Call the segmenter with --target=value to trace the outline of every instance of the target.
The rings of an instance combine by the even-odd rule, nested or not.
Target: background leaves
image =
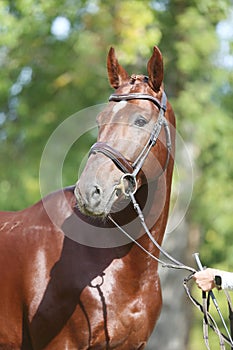
[[[111,90],[108,84],[105,64],[107,51],[111,45],[115,47],[120,61],[130,73],[146,73],[146,63],[151,53],[153,45],[158,45],[163,53],[165,66],[165,85],[167,93],[176,113],[178,129],[188,146],[194,163],[195,181],[192,200],[186,219],[189,225],[187,235],[196,235],[205,265],[233,269],[232,238],[233,216],[233,161],[232,139],[233,129],[232,115],[233,87],[232,58],[233,38],[232,31],[225,29],[232,27],[232,3],[227,0],[186,1],[178,0],[142,1],[78,0],[55,0],[45,1],[23,0],[1,0],[0,7],[0,158],[1,163],[0,180],[0,207],[5,210],[19,210],[40,199],[38,180],[40,158],[46,143],[53,130],[66,118],[81,109],[99,103],[106,102]],[[76,182],[78,164],[94,140],[90,134],[81,140],[65,163],[64,186]],[[59,17],[67,26],[59,36],[54,30],[54,26]]]

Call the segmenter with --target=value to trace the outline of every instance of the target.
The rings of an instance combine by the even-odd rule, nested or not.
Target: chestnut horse
[[[163,67],[162,56],[158,48],[154,47],[153,53],[147,65],[148,76],[140,75],[129,76],[125,70],[118,62],[113,47],[109,52],[107,62],[109,81],[115,91],[106,107],[98,117],[98,141],[92,148],[86,165],[76,185],[50,194],[31,207],[17,212],[0,212],[0,350],[23,350],[126,349],[144,349],[160,313],[162,302],[159,278],[157,270],[158,262],[150,257],[145,251],[156,257],[160,256],[159,251],[146,234],[140,223],[135,208],[140,207],[154,239],[161,245],[168,217],[175,142],[175,119],[174,114],[163,89]],[[132,242],[115,226],[115,222],[133,236],[136,241]],[[139,247],[136,242],[142,245],[144,250]]]

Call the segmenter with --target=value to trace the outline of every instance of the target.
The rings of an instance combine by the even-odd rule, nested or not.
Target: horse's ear
[[[149,84],[153,90],[157,92],[160,88],[163,80],[163,60],[162,55],[159,49],[155,46],[153,50],[153,53],[149,61],[148,62],[147,67],[149,79]]]
[[[112,47],[111,47],[108,54],[107,62],[107,66],[109,81],[111,86],[116,89],[121,85],[129,80],[129,78],[128,74],[125,70],[119,63],[116,57],[114,48]]]

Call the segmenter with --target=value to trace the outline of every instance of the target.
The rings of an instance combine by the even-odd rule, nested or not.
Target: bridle
[[[120,180],[120,187],[122,191],[125,196],[129,196],[129,188],[131,193],[135,193],[137,189],[137,183],[136,178],[144,163],[151,149],[151,148],[155,146],[159,137],[162,127],[164,127],[166,138],[166,143],[167,155],[165,164],[163,168],[157,177],[161,176],[166,170],[169,163],[171,151],[171,136],[169,127],[168,122],[165,116],[167,102],[167,98],[165,92],[162,92],[162,97],[160,101],[152,95],[139,93],[119,94],[113,94],[109,97],[109,101],[120,102],[120,101],[141,100],[147,100],[153,103],[159,110],[159,114],[157,120],[154,124],[152,131],[149,138],[136,160],[132,162],[126,159],[121,153],[110,146],[104,142],[98,142],[94,144],[91,148],[89,155],[99,153],[101,153],[112,160],[117,167],[124,173]],[[127,190],[125,184],[125,180],[127,183]]]
[[[212,299],[227,334],[227,336],[220,331],[215,321],[209,312],[208,304],[205,293],[203,291],[203,304],[201,304],[193,297],[187,284],[191,280],[193,275],[197,270],[184,264],[173,257],[160,246],[154,238],[147,226],[141,209],[134,195],[137,190],[137,186],[136,177],[143,165],[152,147],[156,145],[158,138],[163,127],[165,131],[167,155],[165,164],[158,177],[162,175],[166,170],[169,163],[171,152],[171,135],[167,119],[165,118],[167,99],[165,92],[162,92],[161,102],[155,97],[148,94],[137,93],[121,94],[113,94],[109,97],[109,101],[117,102],[135,100],[137,99],[151,101],[159,110],[159,114],[149,138],[139,155],[134,162],[128,160],[118,151],[114,149],[105,142],[96,142],[91,148],[89,155],[99,153],[101,153],[112,160],[115,165],[124,173],[120,180],[120,186],[121,190],[125,196],[130,198],[134,208],[140,220],[141,224],[149,238],[158,249],[172,263],[167,263],[153,255],[147,250],[136,240],[129,234],[109,215],[108,217],[116,227],[153,259],[165,267],[186,270],[192,273],[188,277],[184,279],[183,285],[186,293],[192,302],[203,314],[203,332],[206,348],[210,350],[208,335],[208,326],[218,335],[220,344],[220,349],[225,350],[225,343],[229,344],[233,350],[233,342],[232,337],[227,328],[213,292],[209,291],[208,298]],[[199,270],[203,269],[197,253],[194,254]],[[227,296],[229,306],[230,308],[230,298]],[[125,186],[125,180],[128,184],[127,190]]]

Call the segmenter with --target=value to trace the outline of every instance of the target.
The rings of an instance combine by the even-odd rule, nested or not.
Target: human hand
[[[219,275],[219,270],[214,269],[210,268],[209,268],[196,272],[193,276],[193,278],[196,282],[198,287],[204,291],[206,292],[212,290],[215,286],[215,280],[214,282],[215,275]]]

